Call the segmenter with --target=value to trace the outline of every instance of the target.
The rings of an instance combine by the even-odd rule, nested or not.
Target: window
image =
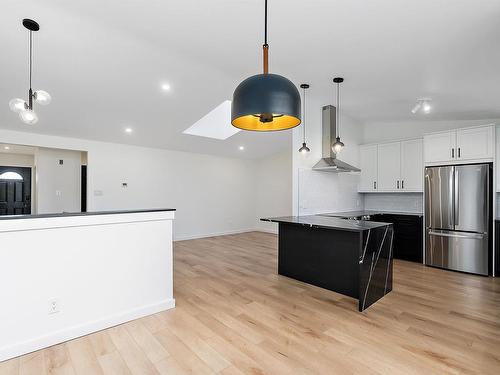
[[[8,172],[1,173],[0,176],[0,181],[1,179],[10,180],[23,180],[23,178],[19,173],[10,171],[6,171]]]

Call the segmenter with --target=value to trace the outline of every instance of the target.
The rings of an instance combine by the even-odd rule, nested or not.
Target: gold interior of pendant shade
[[[232,125],[238,128],[243,130],[258,131],[271,131],[284,130],[292,128],[299,125],[302,121],[300,119],[289,115],[285,115],[273,114],[273,121],[269,122],[261,122],[259,117],[259,113],[254,115],[250,115],[242,116],[232,120]]]

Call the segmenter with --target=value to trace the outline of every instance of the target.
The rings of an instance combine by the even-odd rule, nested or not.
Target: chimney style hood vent
[[[312,167],[313,170],[334,172],[338,173],[343,172],[360,172],[361,170],[342,161],[337,158],[335,153],[332,149],[332,146],[336,139],[336,108],[332,105],[327,105],[322,108],[322,159]]]

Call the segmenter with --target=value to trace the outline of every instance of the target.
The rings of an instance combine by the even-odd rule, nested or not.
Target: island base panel
[[[393,225],[372,229],[363,233],[363,246],[359,264],[359,276],[360,280],[359,301],[359,311],[362,311],[380,299],[392,290],[393,258]]]
[[[336,292],[355,298],[359,298],[359,251],[361,244],[360,233],[295,225],[279,223],[279,242],[278,273],[282,275]]]

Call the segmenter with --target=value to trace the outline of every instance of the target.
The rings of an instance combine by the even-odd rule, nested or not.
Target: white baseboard
[[[69,327],[53,332],[49,334],[12,345],[0,348],[0,362],[12,358],[41,349],[70,340],[95,332],[121,324],[129,321],[170,309],[175,307],[175,299],[170,299],[161,302],[141,307],[93,321],[74,326]]]
[[[278,230],[276,229],[270,229],[260,228],[256,228],[255,231],[261,232],[274,234],[278,234]]]
[[[212,237],[228,235],[245,233],[250,232],[258,230],[254,228],[250,228],[248,229],[243,229],[230,231],[216,232],[187,236],[183,236],[175,237],[173,242],[188,240],[205,238]]]

